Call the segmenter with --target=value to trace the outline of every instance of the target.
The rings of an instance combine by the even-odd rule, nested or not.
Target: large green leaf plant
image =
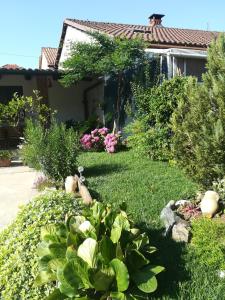
[[[36,285],[41,285],[51,282],[56,282],[56,287],[53,293],[47,299],[78,299],[89,300],[96,299],[105,300],[148,299],[148,294],[154,292],[157,288],[157,282],[156,275],[164,270],[163,267],[150,264],[149,256],[157,249],[149,245],[149,239],[146,233],[141,233],[139,229],[134,227],[132,222],[128,217],[125,211],[122,207],[118,210],[113,209],[110,205],[106,205],[96,201],[89,208],[85,208],[83,215],[71,216],[66,220],[65,224],[49,225],[42,228],[41,235],[41,242],[38,247],[40,272],[36,279]]]

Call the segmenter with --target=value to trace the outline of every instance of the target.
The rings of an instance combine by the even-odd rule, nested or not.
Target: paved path
[[[34,181],[37,176],[37,173],[25,166],[14,166],[7,168],[0,168],[0,231],[14,219],[19,209],[19,206],[28,203],[29,201],[37,192],[36,190],[32,188]]]

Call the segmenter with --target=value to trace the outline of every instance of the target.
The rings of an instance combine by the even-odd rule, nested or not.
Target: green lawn
[[[132,216],[136,223],[148,230],[152,243],[159,248],[154,261],[165,266],[167,271],[159,275],[159,288],[156,294],[150,299],[171,299],[194,300],[210,300],[225,299],[225,282],[217,277],[215,270],[210,270],[205,267],[200,266],[186,246],[162,237],[162,228],[159,218],[160,211],[169,200],[183,199],[194,194],[199,187],[186,177],[182,171],[163,162],[154,162],[145,157],[138,158],[130,151],[110,155],[106,153],[84,153],[79,156],[79,164],[84,166],[85,170],[84,174],[87,179],[89,187],[93,195],[98,199],[107,202],[118,204],[125,200],[128,205],[128,211]]]

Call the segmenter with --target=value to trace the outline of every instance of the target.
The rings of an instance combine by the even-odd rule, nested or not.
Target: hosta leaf
[[[114,300],[127,300],[127,297],[123,294],[125,293],[117,292],[111,292],[110,295],[111,299]]]
[[[54,243],[49,245],[49,250],[51,254],[54,258],[64,258],[66,254],[66,244],[56,243]]]
[[[128,220],[126,216],[121,213],[116,217],[112,226],[111,235],[111,241],[112,239],[113,243],[117,243],[119,240],[121,236],[122,230],[128,230],[130,229],[130,225]]]
[[[77,255],[81,258],[92,268],[94,268],[96,259],[97,248],[97,244],[96,240],[95,240],[91,238],[87,238],[79,247],[77,253]]]
[[[69,246],[68,248],[67,246],[66,255],[67,260],[72,260],[77,258],[77,252],[74,248],[73,246]]]
[[[92,286],[89,280],[88,273],[88,265],[78,257],[77,258],[68,262],[65,266],[63,270],[63,275],[66,280],[67,283],[74,287],[74,286],[77,288],[81,286],[82,284],[85,288],[89,288],[92,287]]]
[[[146,233],[144,233],[139,235],[133,240],[133,244],[134,244],[136,249],[138,250],[143,248],[144,247],[148,244],[149,244],[149,239]]]
[[[115,257],[116,251],[115,246],[109,237],[105,236],[104,235],[100,243],[100,249],[99,249],[103,258],[104,258],[105,263],[107,264]]]
[[[63,272],[63,268],[58,268],[57,271],[57,278],[59,282],[58,286],[61,293],[67,295],[65,296],[71,297],[75,296],[77,293],[78,286],[75,287],[75,286],[72,287],[67,281],[64,276]]]
[[[155,275],[156,275],[164,270],[164,268],[160,266],[153,266],[149,265],[134,273],[132,273],[132,278],[136,284],[138,288],[142,291],[146,293],[150,293],[154,292],[157,288],[157,281]]]
[[[62,268],[65,263],[66,263],[66,259],[58,258],[54,259],[53,259],[49,261],[48,266],[52,271],[57,271],[58,268]]]
[[[38,276],[36,277],[35,282],[35,286],[40,286],[45,284],[56,280],[56,275],[49,270],[47,271],[40,271]]]
[[[48,256],[46,255],[51,255],[51,252],[50,252],[48,243],[44,242],[40,242],[37,247],[37,254],[39,257]]]
[[[41,230],[41,238],[43,241],[56,243],[59,242],[64,242],[67,236],[67,230],[65,225],[64,224],[60,224],[58,225],[47,225],[42,227]]]
[[[129,274],[126,266],[123,262],[118,259],[113,259],[110,263],[110,264],[113,268],[116,274],[116,278],[118,291],[122,292],[126,290],[128,290],[127,289],[129,285]]]
[[[67,296],[63,295],[60,291],[59,289],[55,289],[46,299],[47,300],[63,300],[67,298]]]
[[[68,246],[69,246],[73,245],[74,247],[78,247],[78,246],[80,243],[81,238],[80,237],[77,233],[69,232],[68,237],[67,235],[67,240],[66,242]]]
[[[85,220],[86,222],[86,218],[83,216],[77,216],[73,217],[70,219],[69,226],[72,232],[76,233],[79,232],[79,227]]]
[[[127,258],[129,266],[131,270],[137,270],[141,268],[149,263],[149,260],[141,253],[137,250],[132,250],[127,254]]]
[[[38,263],[39,263],[39,266],[40,270],[47,270],[49,268],[48,263],[49,265],[49,261],[50,261],[54,258],[50,255],[46,255],[42,257],[41,258]]]
[[[93,284],[96,291],[108,291],[115,277],[115,273],[112,267],[108,267],[108,268],[101,269],[94,274],[93,279]]]
[[[119,258],[117,259],[123,260],[124,258],[124,256],[121,245],[120,246],[120,242],[119,241],[116,245],[116,258]]]

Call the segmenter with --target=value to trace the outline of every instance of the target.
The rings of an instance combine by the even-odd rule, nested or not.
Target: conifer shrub
[[[172,117],[172,129],[174,134],[173,139],[173,152],[176,160],[190,176],[205,186],[211,186],[213,180],[222,179],[225,173],[225,38],[222,34],[218,39],[211,44],[208,51],[207,71],[203,76],[203,83],[198,85],[196,79],[190,78],[177,108]]]

